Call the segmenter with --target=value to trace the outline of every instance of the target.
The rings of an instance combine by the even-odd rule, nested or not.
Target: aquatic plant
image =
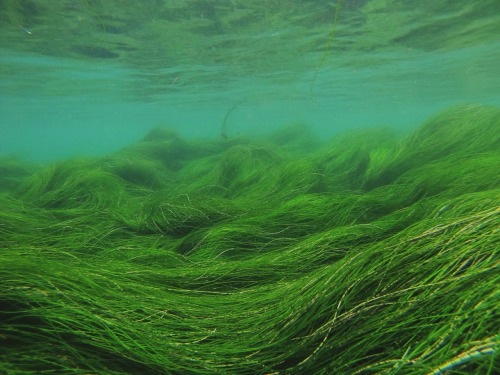
[[[379,166],[379,176],[374,175],[364,183],[368,189],[385,183],[389,183],[408,170],[417,166],[437,161],[450,156],[457,158],[461,155],[464,159],[486,151],[492,151],[500,149],[500,135],[498,131],[499,115],[497,108],[478,105],[464,105],[453,107],[440,113],[423,124],[412,136],[408,138],[398,150],[398,154],[388,160],[386,166]]]
[[[9,191],[14,189],[21,183],[24,178],[28,177],[35,172],[37,167],[30,163],[25,162],[14,157],[2,157],[0,160],[0,191]]]
[[[496,373],[500,370],[498,325],[500,190],[498,131],[500,124],[500,108],[462,105],[443,111],[403,140],[385,129],[338,137],[330,143],[301,151],[293,130],[258,140],[186,141],[167,130],[154,131],[138,143],[104,158],[72,159],[33,169],[13,163],[10,184],[0,195],[0,368],[8,373],[278,374],[367,373],[393,374]]]
[[[312,95],[313,90],[317,77],[318,74],[323,64],[330,49],[336,33],[336,29],[337,25],[339,12],[342,4],[342,0],[338,0],[337,3],[335,10],[335,13],[330,34],[326,48],[323,53],[320,61],[317,67],[312,80],[310,88],[310,92]]]

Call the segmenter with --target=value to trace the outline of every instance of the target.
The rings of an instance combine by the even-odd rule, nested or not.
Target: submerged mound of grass
[[[12,184],[2,192],[0,216],[0,368],[8,374],[26,373],[171,374],[393,374],[496,373],[500,371],[498,322],[500,218],[500,149],[499,144],[500,108],[461,105],[440,113],[403,141],[386,130],[344,135],[321,147],[300,139],[307,132],[301,127],[293,127],[261,140],[184,141],[167,129],[154,130],[140,142],[104,159],[66,160],[34,171],[18,165],[9,168]]]
[[[36,170],[36,166],[22,161],[16,158],[12,157],[2,157],[0,160],[0,192],[5,191],[10,191],[14,189],[21,183],[23,179],[30,176]]]
[[[385,159],[379,167],[379,173],[373,173],[365,183],[367,187],[371,188],[389,183],[410,169],[451,157],[456,158],[472,158],[481,153],[500,150],[500,134],[499,129],[500,115],[497,108],[475,105],[465,105],[453,107],[442,112],[429,120],[424,124],[410,137],[406,140],[393,157]]]
[[[87,208],[94,209],[110,208],[118,205],[123,186],[122,182],[116,176],[107,172],[93,160],[70,160],[53,164],[48,166],[24,181],[20,189],[20,196],[23,201],[29,202],[41,208],[52,209]]]

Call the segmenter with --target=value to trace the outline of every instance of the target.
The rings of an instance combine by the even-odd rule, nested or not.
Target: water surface
[[[342,130],[376,126],[391,126],[401,129],[412,129],[438,110],[460,103],[499,104],[500,5],[498,1],[433,0],[423,1],[376,0],[310,1],[288,0],[262,1],[235,0],[205,1],[94,1],[88,0],[38,1],[0,2],[0,154],[14,154],[31,160],[44,161],[82,154],[106,154],[139,139],[152,127],[168,124],[186,137],[218,137],[226,112],[237,105],[227,120],[229,136],[258,134],[295,122],[305,122],[321,137],[328,138]],[[338,5],[339,9],[335,37],[328,48]]]

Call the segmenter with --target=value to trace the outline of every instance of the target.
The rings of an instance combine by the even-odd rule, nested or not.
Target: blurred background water
[[[453,104],[470,103],[500,105],[500,0],[309,0],[0,0],[0,155],[12,154],[33,161],[45,162],[76,155],[98,155],[108,153],[140,139],[153,127],[169,125],[186,138],[219,137],[226,114],[228,136],[257,135],[297,122],[308,124],[318,136],[326,139],[343,130],[377,126],[391,126],[404,131],[414,128],[431,115]],[[339,9],[335,37],[327,49],[338,5]]]

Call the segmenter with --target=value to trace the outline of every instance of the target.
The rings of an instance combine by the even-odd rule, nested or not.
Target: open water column
[[[0,0],[0,374],[246,374],[250,375],[353,374],[500,374],[499,342],[500,156],[500,2],[496,0],[272,0]]]

